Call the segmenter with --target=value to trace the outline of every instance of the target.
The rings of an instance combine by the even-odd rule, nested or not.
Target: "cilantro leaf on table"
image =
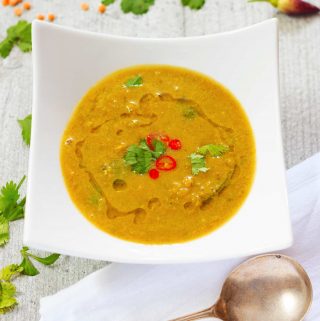
[[[208,154],[212,157],[219,157],[223,155],[225,153],[229,151],[229,147],[225,145],[223,145],[207,144],[209,145],[205,145],[198,148],[197,153],[198,153],[205,156]]]
[[[16,264],[11,264],[5,267],[0,270],[0,280],[5,281],[10,281],[15,277],[19,275],[23,270],[24,269],[20,266]]]
[[[140,15],[145,13],[148,12],[149,8],[154,4],[155,0],[122,0],[121,3],[121,8],[124,13],[128,13],[131,12],[136,15]]]
[[[16,44],[22,52],[28,52],[32,50],[31,27],[31,23],[24,20],[20,20],[17,24],[12,26],[7,29],[7,36],[0,44],[0,57],[4,58],[8,57],[11,51]]]
[[[114,0],[101,0],[101,3],[107,6],[108,5],[112,4],[116,1]]]
[[[207,173],[208,169],[206,166],[205,156],[200,154],[194,153],[193,153],[189,156],[191,163],[192,169],[192,173],[193,175],[197,175],[201,172],[205,173],[206,171]]]
[[[206,0],[181,0],[181,2],[183,6],[187,6],[194,10],[198,10],[202,8],[205,3]]]
[[[139,87],[143,85],[143,80],[141,76],[139,75],[136,76],[127,80],[124,84],[124,85],[126,88],[135,87]]]
[[[30,276],[34,276],[40,273],[39,271],[34,265],[31,259],[29,258],[31,258],[39,262],[44,265],[48,266],[53,264],[59,259],[60,255],[61,254],[54,253],[48,256],[44,257],[40,257],[28,252],[30,248],[26,247],[23,247],[20,252],[22,256],[23,260],[19,266],[23,269],[21,273]]]
[[[18,184],[14,183],[13,181],[7,182],[5,186],[2,187],[0,191],[0,246],[8,242],[9,238],[9,222],[14,221],[20,219],[24,217],[24,212],[25,198],[19,201],[20,195],[19,190],[26,177],[24,176]]]
[[[13,309],[17,302],[16,298],[14,297],[16,293],[16,289],[14,285],[10,282],[4,281],[0,281],[0,314],[3,314],[8,312]]]
[[[31,114],[22,119],[18,119],[18,122],[21,128],[21,133],[23,140],[26,144],[26,145],[30,146],[31,132],[32,116]]]

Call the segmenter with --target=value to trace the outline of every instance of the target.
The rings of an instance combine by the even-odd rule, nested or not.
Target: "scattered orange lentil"
[[[30,2],[25,2],[24,1],[23,6],[25,10],[30,10],[31,9],[31,5]]]
[[[12,6],[16,6],[19,2],[19,0],[9,0],[9,5]]]
[[[2,0],[2,5],[5,6],[9,5],[9,0]]]
[[[98,8],[99,13],[103,14],[106,10],[106,6],[102,4],[100,4]]]
[[[89,4],[87,3],[81,3],[81,9],[84,11],[88,11],[89,9]]]
[[[36,18],[39,20],[45,20],[45,16],[42,14],[37,14]]]
[[[22,8],[17,7],[15,8],[14,9],[14,14],[19,17],[21,16],[23,11]]]
[[[51,23],[52,22],[54,21],[56,17],[53,13],[49,13],[48,15],[48,19]]]

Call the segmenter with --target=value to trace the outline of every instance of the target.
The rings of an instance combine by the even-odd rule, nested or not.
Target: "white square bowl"
[[[178,263],[207,261],[254,254],[286,248],[292,244],[291,224],[288,211],[280,125],[278,87],[278,48],[277,21],[273,19],[238,31],[214,35],[190,38],[164,39],[141,39],[118,37],[75,30],[41,22],[33,22],[33,50],[34,86],[33,117],[24,239],[26,245],[36,248],[64,254],[111,261],[137,263]],[[59,161],[59,150],[62,133],[75,106],[88,89],[106,75],[119,69],[138,64],[166,64],[185,67],[201,72],[217,80],[232,91],[242,104],[250,120],[255,135],[257,154],[257,166],[255,179],[250,194],[236,215],[227,223],[219,229],[206,236],[186,243],[167,245],[146,245],[121,240],[108,235],[92,225],[80,214],[70,199],[64,184]]]

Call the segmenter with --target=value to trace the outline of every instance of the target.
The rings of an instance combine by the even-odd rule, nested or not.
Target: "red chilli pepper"
[[[170,141],[168,146],[173,150],[180,150],[182,146],[181,141],[178,139],[174,139]]]
[[[158,140],[168,145],[170,139],[168,135],[156,133],[151,133],[153,134],[149,134],[146,138],[146,142],[150,149],[154,151],[153,140]]]
[[[176,168],[176,161],[173,157],[166,155],[159,157],[156,161],[156,168],[159,170],[167,171],[172,170]]]
[[[159,178],[159,171],[156,169],[152,169],[150,170],[149,171],[149,176],[150,178],[155,180],[155,179]]]
[[[303,0],[249,0],[249,2],[259,2],[261,1],[268,2],[275,7],[280,11],[289,15],[299,15],[314,14],[320,11],[320,8]]]

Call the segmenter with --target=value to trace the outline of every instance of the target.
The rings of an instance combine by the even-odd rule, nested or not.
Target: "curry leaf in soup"
[[[127,88],[134,87],[138,87],[143,85],[143,80],[141,76],[139,75],[136,76],[127,80],[124,85]]]
[[[208,171],[208,169],[206,166],[205,156],[196,153],[192,153],[189,157],[191,161],[192,170],[192,174],[194,175],[198,175],[200,172],[204,173]]]
[[[207,145],[205,145],[198,148],[197,152],[202,155],[204,155],[204,156],[208,154],[213,157],[220,157],[224,154],[229,151],[229,147],[225,145],[221,145],[209,144]]]

